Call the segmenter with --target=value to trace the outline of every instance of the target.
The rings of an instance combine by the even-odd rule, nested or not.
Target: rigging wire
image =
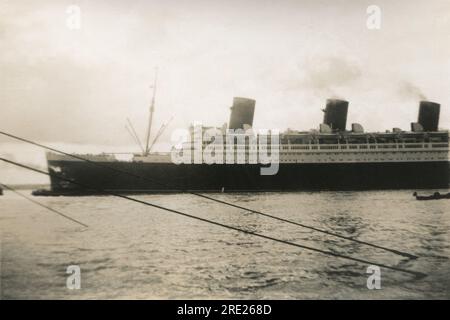
[[[57,179],[75,184],[85,189],[94,189],[98,192],[106,195],[110,195],[125,199],[134,202],[142,204],[180,215],[186,217],[232,230],[265,239],[291,246],[331,256],[369,265],[374,265],[391,270],[414,275],[415,277],[422,278],[428,275],[424,273],[405,269],[375,262],[359,258],[349,256],[308,246],[281,239],[269,236],[259,233],[243,229],[208,219],[200,217],[169,208],[159,205],[120,194],[107,190],[95,188],[76,182],[71,179],[64,178],[59,176],[55,176]],[[45,171],[34,168],[17,162],[0,157],[0,160],[13,165],[39,173],[50,176],[50,173]]]
[[[0,183],[0,186],[15,193],[16,194],[37,205],[46,209],[63,217],[64,218],[76,223],[86,228],[89,226],[67,215],[62,213],[57,210],[50,207],[29,197],[22,193],[9,186],[2,183]]]
[[[180,189],[162,182],[160,182],[150,178],[141,176],[127,171],[100,164],[94,161],[53,148],[6,132],[0,131],[0,134],[35,146],[80,160],[84,161],[98,167],[107,169],[139,179],[151,182],[163,186],[172,188],[177,191],[193,195],[212,201],[263,216],[297,226],[339,238],[365,245],[386,251],[411,259],[418,259],[416,255],[395,249],[360,240],[322,229],[312,226],[290,220],[266,213],[248,208],[232,203],[228,202],[199,193],[191,191]]]

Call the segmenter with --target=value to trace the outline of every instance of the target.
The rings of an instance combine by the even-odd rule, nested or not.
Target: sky
[[[144,138],[152,92],[151,86],[156,66],[159,71],[153,132],[173,117],[157,147],[163,148],[170,140],[171,132],[195,122],[219,126],[228,121],[233,97],[240,96],[256,99],[254,127],[305,130],[317,128],[323,116],[321,111],[328,97],[343,98],[350,101],[348,123],[360,122],[367,131],[382,131],[396,127],[409,129],[410,123],[416,121],[419,101],[425,99],[442,103],[440,127],[450,129],[450,2],[446,0],[389,1],[373,0],[282,0],[276,1],[254,0],[148,0],[144,1],[92,0],[0,0],[0,130],[65,148],[67,152],[139,150],[125,129],[127,117],[132,121],[140,137]],[[33,150],[0,136],[0,154],[42,164],[43,151]],[[366,23],[369,16],[366,10],[370,4],[381,8],[381,29],[368,29]],[[80,29],[70,28],[67,22],[73,16],[66,10],[74,5],[80,8]]]

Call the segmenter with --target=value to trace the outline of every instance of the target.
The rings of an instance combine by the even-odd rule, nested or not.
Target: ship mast
[[[157,80],[158,70],[156,67],[155,71],[155,75],[153,87],[153,94],[151,102],[150,110],[148,128],[147,126],[146,143],[145,151],[144,155],[146,156],[148,155],[150,150],[149,147],[151,130],[155,105],[155,99],[157,84]]]

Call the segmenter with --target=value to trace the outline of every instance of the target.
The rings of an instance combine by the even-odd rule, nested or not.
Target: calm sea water
[[[1,299],[95,299],[99,298],[174,299],[216,298],[227,299],[315,299],[450,298],[450,200],[430,201],[415,201],[411,195],[413,191],[403,191],[234,194],[214,194],[218,198],[282,217],[378,244],[410,252],[420,256],[414,261],[384,251],[276,221],[189,195],[160,195],[136,196],[141,199],[213,220],[305,245],[371,260],[376,262],[427,273],[427,277],[420,279],[408,274],[385,269],[381,270],[381,290],[368,290],[367,285],[366,265],[300,249],[243,234],[114,197],[72,197],[34,198],[89,225],[87,230],[27,201],[8,191],[0,199],[1,251]],[[66,289],[66,270],[69,265],[78,265],[81,269],[81,290]]]

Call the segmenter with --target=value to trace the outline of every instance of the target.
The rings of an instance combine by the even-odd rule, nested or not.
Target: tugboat
[[[416,192],[414,192],[413,195],[416,199],[417,200],[433,200],[446,199],[450,199],[450,193],[444,194],[440,194],[439,192],[435,192],[433,195],[425,196],[421,196]]]

